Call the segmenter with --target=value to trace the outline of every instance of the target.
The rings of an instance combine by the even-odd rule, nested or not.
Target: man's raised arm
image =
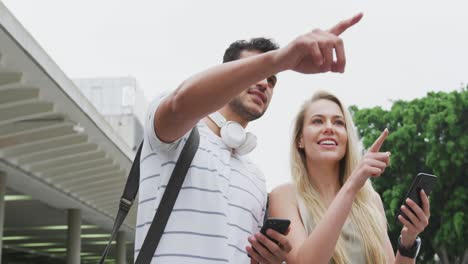
[[[291,69],[301,73],[344,72],[345,64],[345,59],[343,42],[338,36],[350,27],[357,23],[362,17],[361,13],[349,19],[342,21],[329,31],[316,30],[298,37],[286,46],[282,48],[246,58],[225,63],[206,70],[187,79],[171,94],[161,103],[156,111],[154,121],[155,132],[158,138],[165,142],[172,142],[179,138],[192,128],[199,120],[222,107],[237,95],[257,82],[265,79],[279,72]],[[337,60],[333,61],[333,52],[335,52]]]

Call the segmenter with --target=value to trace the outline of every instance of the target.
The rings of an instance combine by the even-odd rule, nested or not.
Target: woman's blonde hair
[[[304,150],[298,148],[298,144],[303,131],[305,115],[311,104],[319,100],[323,99],[331,101],[337,104],[340,108],[344,116],[348,138],[347,146],[345,155],[340,162],[340,184],[343,185],[356,167],[361,157],[358,136],[350,113],[336,96],[326,91],[319,91],[303,104],[295,120],[293,134],[293,139],[291,145],[291,171],[298,195],[304,202],[314,222],[317,223],[321,220],[326,210],[324,203],[318,192],[310,182],[306,162],[306,158]],[[373,200],[375,192],[369,180],[368,180],[358,193],[353,203],[350,215],[352,223],[357,227],[357,232],[361,236],[366,258],[366,263],[386,263],[387,257],[384,250],[383,230],[385,230],[386,220]],[[344,249],[342,236],[340,235],[332,258],[335,264],[342,264],[349,263],[349,259]]]

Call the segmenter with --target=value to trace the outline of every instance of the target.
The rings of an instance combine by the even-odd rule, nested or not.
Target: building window
[[[134,105],[135,97],[135,91],[134,87],[128,86],[124,86],[122,91],[122,106],[126,107],[128,106],[132,106]]]
[[[102,113],[103,105],[103,88],[100,86],[92,86],[90,90],[90,101],[99,112]]]

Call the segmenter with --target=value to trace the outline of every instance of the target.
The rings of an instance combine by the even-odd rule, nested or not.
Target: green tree
[[[409,101],[395,101],[388,112],[379,107],[367,109],[359,109],[355,106],[350,107],[358,132],[363,138],[364,147],[368,148],[385,127],[389,128],[390,134],[381,150],[392,152],[390,167],[386,169],[383,175],[373,181],[374,186],[381,196],[386,210],[386,214],[389,224],[389,233],[394,249],[396,249],[396,242],[401,230],[401,225],[397,224],[395,215],[414,177],[421,171],[439,176],[437,185],[430,196],[431,214],[429,225],[421,235],[423,243],[418,261],[422,263],[435,263],[434,255],[437,254],[441,263],[468,263],[468,179],[468,164],[466,155],[468,147],[468,87],[448,93],[442,92],[429,92],[426,97]]]

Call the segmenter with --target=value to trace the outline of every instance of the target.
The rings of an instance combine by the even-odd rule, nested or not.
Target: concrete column
[[[4,237],[3,236],[4,222],[5,206],[5,202],[6,184],[6,173],[0,171],[0,238]],[[2,248],[3,246],[2,239],[0,239],[0,264],[1,264],[2,254]]]
[[[126,250],[126,236],[124,231],[120,231],[117,233],[116,246],[116,260],[117,260],[116,264],[125,264],[127,263]]]
[[[68,221],[67,244],[67,264],[80,264],[81,240],[81,210],[77,209],[68,209]]]

